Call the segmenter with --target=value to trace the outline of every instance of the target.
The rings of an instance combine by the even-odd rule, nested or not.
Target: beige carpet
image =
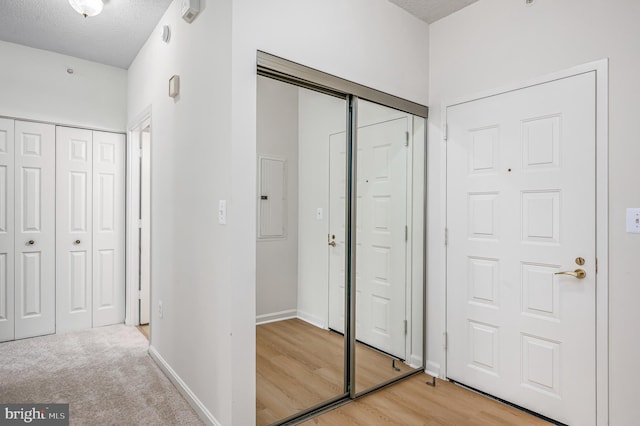
[[[199,425],[203,424],[189,405],[148,355],[148,342],[136,328],[118,325],[65,334],[45,336],[0,344],[0,403],[70,403],[70,425]]]

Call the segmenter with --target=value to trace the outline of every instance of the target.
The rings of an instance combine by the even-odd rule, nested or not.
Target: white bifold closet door
[[[56,127],[57,197],[56,219],[57,223],[57,268],[56,272],[57,290],[57,332],[64,332],[92,327],[92,246],[93,216],[92,212],[93,144],[92,131],[83,129]]]
[[[119,323],[124,321],[125,293],[125,258],[124,248],[125,231],[124,181],[125,143],[124,135],[62,127],[57,127],[57,331],[62,332]]]
[[[93,326],[96,327],[124,322],[125,310],[125,135],[103,132],[93,132]]]
[[[15,121],[15,223],[15,299],[15,339],[55,333],[55,323],[55,129],[53,125],[38,123]]]
[[[14,304],[14,120],[0,119],[0,342],[11,340],[15,339]]]

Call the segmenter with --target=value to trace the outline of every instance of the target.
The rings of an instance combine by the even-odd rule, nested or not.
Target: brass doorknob
[[[331,245],[329,246],[336,247],[336,245],[337,245],[335,241],[332,241],[327,244]]]
[[[28,245],[34,245],[35,243],[35,241],[33,240],[29,240],[28,243]]]
[[[556,272],[555,275],[569,275],[579,279],[584,279],[586,276],[586,272],[582,269],[577,269],[574,271],[570,271]]]

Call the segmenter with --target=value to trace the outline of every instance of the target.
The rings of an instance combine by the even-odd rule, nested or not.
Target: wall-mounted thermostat
[[[162,31],[162,39],[165,43],[169,43],[171,35],[170,27],[168,25],[164,25]]]
[[[180,79],[178,75],[173,75],[169,80],[169,96],[173,98],[175,98],[179,95],[180,87]]]
[[[182,17],[186,22],[191,23],[196,17],[200,11],[200,0],[182,0]]]

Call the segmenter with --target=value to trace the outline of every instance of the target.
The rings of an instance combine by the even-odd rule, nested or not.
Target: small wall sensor
[[[187,23],[191,23],[196,17],[200,11],[200,0],[182,0],[182,17]]]
[[[180,85],[180,79],[178,75],[174,75],[170,78],[169,83],[169,96],[173,98],[175,98],[179,95]]]
[[[166,43],[168,43],[170,41],[171,33],[170,28],[168,25],[164,25],[163,27],[162,34],[162,40]]]

